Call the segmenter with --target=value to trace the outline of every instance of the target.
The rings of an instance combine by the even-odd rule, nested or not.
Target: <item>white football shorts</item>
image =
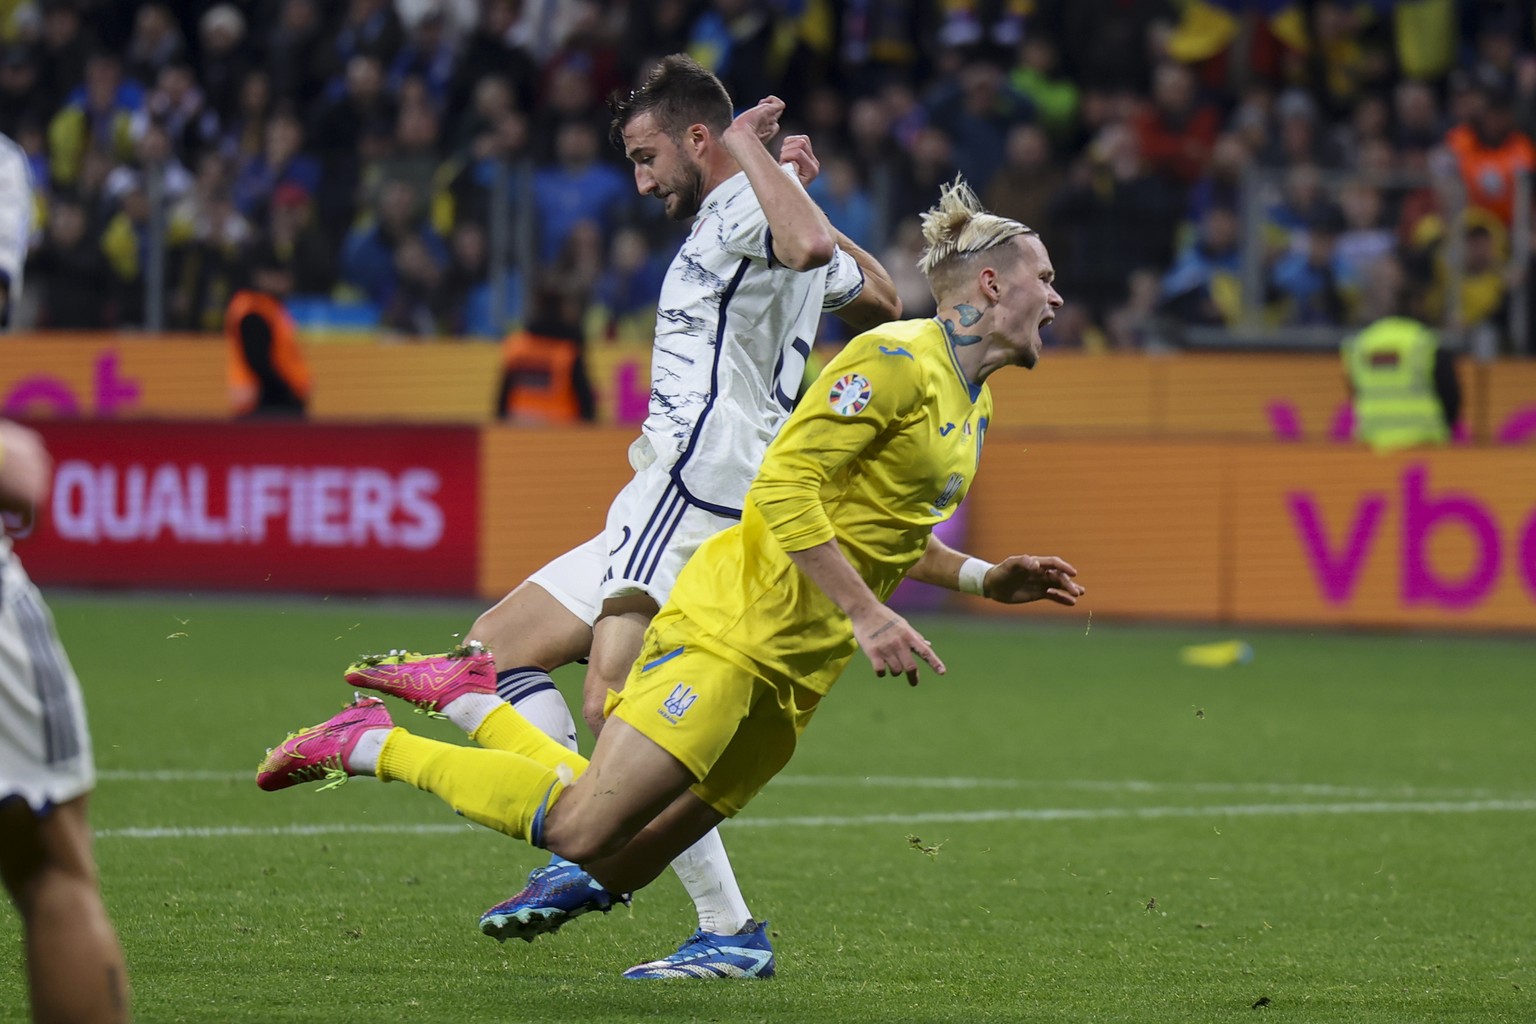
[[[0,800],[20,796],[39,814],[93,790],[95,771],[83,702],[78,681],[56,633],[51,613],[20,563],[0,539]]]
[[[672,478],[669,465],[648,461],[649,447],[643,439],[631,448],[631,462],[638,471],[611,503],[604,532],[547,564],[528,577],[588,624],[595,622],[604,599],[636,593],[649,595],[660,606],[666,603],[679,572],[703,541],[737,522],[734,518],[719,515],[688,503]]]

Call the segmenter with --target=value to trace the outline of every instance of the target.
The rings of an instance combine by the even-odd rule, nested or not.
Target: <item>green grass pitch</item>
[[[624,983],[621,969],[669,951],[694,927],[689,903],[670,875],[639,895],[633,909],[585,918],[535,943],[498,945],[475,930],[479,911],[517,890],[536,852],[456,818],[429,795],[359,779],[336,792],[259,793],[252,776],[265,747],[349,699],[339,671],[357,654],[393,647],[443,649],[474,617],[471,605],[52,594],[50,601],[87,692],[101,780],[92,806],[104,892],[126,947],[140,1022],[335,1022],[622,1021],[927,1022],[1524,1022],[1536,1019],[1536,640],[1268,631],[1249,634],[1255,661],[1219,671],[1181,666],[1180,645],[1236,635],[1223,630],[924,620],[951,672],[913,689],[854,665],[817,717],[792,765],[725,834],[751,906],[772,922],[781,973],[771,983]],[[16,921],[1,914],[0,1022],[25,1020]],[[452,728],[403,713],[396,719],[446,739]]]

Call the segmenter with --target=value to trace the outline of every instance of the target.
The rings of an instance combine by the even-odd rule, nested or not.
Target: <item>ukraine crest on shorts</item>
[[[680,720],[698,699],[698,695],[688,686],[680,683],[675,685],[671,693],[664,701],[662,708],[658,709],[658,713],[675,725]]]
[[[867,378],[857,373],[850,373],[837,380],[833,385],[829,394],[829,402],[834,411],[843,416],[850,416],[858,414],[866,408],[872,396],[872,385]]]

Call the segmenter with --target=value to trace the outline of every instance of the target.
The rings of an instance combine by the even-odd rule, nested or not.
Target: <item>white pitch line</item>
[[[772,780],[772,787],[933,789],[954,790],[1075,790],[1117,793],[1193,792],[1198,793],[1251,793],[1275,796],[1353,797],[1363,799],[1398,798],[1490,799],[1502,797],[1496,791],[1479,788],[1420,787],[1406,786],[1377,787],[1308,783],[1226,782],[1070,779],[1062,780],[972,777],[940,777],[781,775]],[[136,783],[253,782],[255,771],[167,770],[99,770],[99,781]]]
[[[1231,817],[1394,814],[1454,814],[1500,812],[1536,812],[1536,800],[1484,800],[1461,802],[1434,801],[1182,806],[1123,808],[1031,808],[845,816],[798,816],[737,819],[727,823],[731,827],[836,827],[1016,821],[1039,821]],[[448,834],[478,830],[471,824],[348,824],[321,825],[123,828],[97,831],[97,838],[161,839],[283,836]]]

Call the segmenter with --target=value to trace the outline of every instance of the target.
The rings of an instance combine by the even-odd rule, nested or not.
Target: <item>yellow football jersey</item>
[[[855,338],[819,375],[770,447],[748,494],[741,523],[706,541],[689,561],[655,623],[656,630],[708,648],[750,670],[826,693],[856,649],[850,619],[785,554],[835,539],[856,570],[881,600],[887,599],[924,550],[933,527],[952,515],[974,476],[991,413],[991,392],[966,382],[943,326],[933,319],[893,322]]]

